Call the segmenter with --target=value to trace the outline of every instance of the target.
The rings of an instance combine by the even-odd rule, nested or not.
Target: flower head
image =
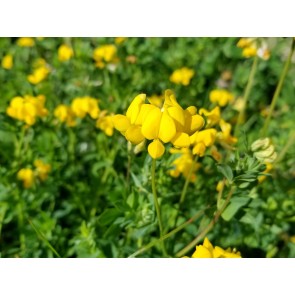
[[[195,73],[194,70],[190,69],[186,67],[181,67],[183,68],[177,69],[172,73],[170,77],[170,81],[176,84],[181,84],[185,86],[188,86],[191,80]]]
[[[34,183],[34,174],[32,169],[28,168],[23,168],[19,170],[17,174],[17,178],[23,182],[23,187],[26,188],[31,188]]]
[[[57,106],[54,111],[54,116],[61,122],[65,122],[68,127],[72,127],[76,125],[75,116],[73,111],[72,111],[71,107],[68,106],[63,104],[61,104]]]
[[[5,70],[10,70],[13,66],[13,56],[10,54],[8,54],[4,56],[1,63],[2,68],[7,69]]]
[[[65,44],[62,44],[58,49],[58,57],[59,61],[63,62],[66,61],[67,61],[73,57],[74,53],[72,48]]]
[[[95,61],[96,67],[100,68],[104,68],[106,63],[115,63],[118,61],[117,54],[117,49],[115,45],[111,44],[106,44],[108,45],[103,45],[96,48],[93,53],[93,58]]]
[[[216,90],[212,90],[209,95],[209,98],[212,103],[216,103],[220,106],[222,107],[226,106],[229,102],[233,101],[234,96],[233,95],[233,94],[228,91],[224,89],[214,89]]]
[[[38,159],[37,158],[34,162],[34,166],[36,167],[36,172],[38,179],[39,177],[41,181],[45,181],[47,179],[48,175],[48,174],[51,170],[51,165],[47,164],[45,164],[42,160]]]
[[[34,39],[29,37],[20,37],[22,38],[18,38],[17,43],[18,46],[23,47],[33,47],[35,44]]]
[[[107,113],[107,111],[102,111],[99,116],[99,117],[96,122],[96,127],[104,131],[104,133],[108,136],[112,136],[114,131],[114,126],[112,118],[112,115],[106,115]]]
[[[202,246],[200,245],[196,246],[196,249],[192,256],[192,258],[241,258],[241,254],[234,249],[235,250],[227,249],[225,250],[218,246],[213,247],[213,246],[206,236]]]
[[[98,104],[98,100],[94,98],[87,96],[83,97],[77,97],[72,101],[71,106],[72,111],[76,117],[83,118],[88,114],[93,119],[97,119],[99,115],[100,111]]]
[[[34,64],[34,68],[33,73],[27,76],[27,78],[30,83],[35,85],[38,84],[48,77],[49,72],[50,74],[50,69],[45,60],[40,58],[36,60]]]

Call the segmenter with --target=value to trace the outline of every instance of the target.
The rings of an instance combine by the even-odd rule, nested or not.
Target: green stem
[[[266,119],[261,133],[263,138],[264,136],[265,138],[269,124],[271,118],[277,101],[282,88],[283,83],[287,74],[291,61],[294,50],[295,44],[295,40],[293,37],[291,48],[287,59],[282,72],[278,83],[271,103],[270,110]]]
[[[238,116],[237,123],[235,127],[235,131],[234,134],[237,135],[238,127],[240,126],[244,119],[245,113],[247,106],[247,104],[251,89],[252,89],[253,84],[258,62],[258,56],[255,56],[254,59],[251,69],[246,87],[243,98],[244,101],[243,106]]]
[[[128,258],[133,258],[146,251],[157,244],[172,236],[177,233],[200,217],[204,212],[207,208],[203,210],[202,210],[197,213],[183,224],[177,227],[165,235],[161,237],[161,238],[151,242],[137,251],[130,255]]]
[[[284,147],[281,151],[276,160],[275,159],[275,164],[281,161],[282,161],[289,149],[295,142],[295,132],[293,131],[291,131],[289,137],[288,137],[289,139],[285,146]]]
[[[227,206],[230,200],[233,193],[233,188],[231,188],[225,201],[223,205],[215,214],[213,218],[209,224],[203,229],[201,231],[196,237],[193,241],[192,241],[184,248],[176,254],[177,257],[181,257],[194,247],[200,240],[202,240],[213,227],[217,222],[219,218]]]
[[[155,208],[156,210],[159,227],[160,234],[160,238],[162,238],[164,233],[163,230],[163,226],[161,216],[160,207],[158,202],[157,191],[156,193],[155,175],[156,165],[156,161],[157,160],[153,159],[152,164],[152,169],[151,173],[152,177],[152,189],[154,201]],[[162,250],[164,255],[167,256],[167,254],[165,246],[163,240],[162,243]]]
[[[22,200],[20,197],[19,192],[17,189],[15,196],[17,213],[18,223],[19,234],[20,250],[20,257],[23,257],[26,250],[26,241],[25,236],[23,232],[24,228],[24,221],[23,204]]]

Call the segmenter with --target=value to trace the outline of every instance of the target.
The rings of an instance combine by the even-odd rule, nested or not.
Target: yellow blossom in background
[[[65,44],[62,44],[58,49],[58,57],[59,61],[64,62],[62,61],[67,61],[73,57],[74,53],[72,48]]]
[[[116,37],[115,39],[115,43],[118,44],[118,45],[123,43],[127,38],[128,37]]]
[[[4,56],[1,63],[2,68],[7,69],[5,70],[10,70],[13,66],[13,56],[10,54],[8,54]]]
[[[196,249],[192,256],[192,258],[241,258],[241,254],[234,249],[232,251],[230,248],[225,250],[218,246],[213,247],[213,246],[206,236],[204,240],[203,245],[200,245],[196,246]]]
[[[225,181],[222,180],[218,182],[216,187],[216,191],[219,192],[223,190],[225,185]]]
[[[163,104],[164,100],[164,96],[162,95],[153,95],[149,97],[148,96],[148,101],[153,105],[158,106],[156,107],[161,107]]]
[[[238,139],[236,137],[232,136],[231,135],[231,131],[232,127],[230,123],[227,122],[222,119],[221,119],[219,123],[220,129],[221,127],[221,132],[218,132],[217,136],[219,141],[230,145],[237,143]]]
[[[273,171],[273,167],[272,163],[266,162],[268,163],[264,163],[266,164],[266,169],[262,172],[265,173],[269,173],[272,169]],[[266,178],[267,176],[265,175],[260,176],[258,177],[258,181],[259,183],[263,182]]]
[[[203,157],[205,153],[207,147],[209,147],[213,145],[215,141],[217,133],[217,130],[213,128],[209,128],[211,129],[207,129],[195,132],[190,138],[191,144],[193,145],[193,149],[192,151],[194,155],[198,155],[199,157]]]
[[[61,122],[65,122],[68,127],[72,127],[76,125],[75,116],[71,108],[72,107],[70,107],[66,105],[62,104],[58,106],[57,106],[54,111],[54,116]]]
[[[33,125],[36,121],[37,116],[38,117],[44,117],[48,114],[48,110],[44,107],[45,101],[45,96],[43,95],[39,95],[35,97],[28,95],[23,96],[25,97],[14,97],[11,101],[9,106],[6,111],[7,115],[11,117],[18,120],[23,121],[29,126]]]
[[[214,89],[216,90],[212,90],[209,95],[209,98],[212,103],[216,103],[220,106],[222,107],[226,106],[229,102],[232,102],[234,98],[233,94],[228,91],[224,89]]]
[[[97,119],[99,115],[100,111],[98,104],[98,99],[87,96],[84,96],[86,97],[78,97],[74,99],[73,100],[71,104],[71,108],[73,112],[76,117],[83,118],[88,114],[93,119]]]
[[[114,131],[114,126],[112,117],[114,116],[112,115],[106,115],[107,111],[102,111],[99,116],[98,120],[96,122],[96,127],[104,131],[104,133],[108,136],[112,136]]]
[[[268,48],[266,43],[258,38],[242,38],[237,42],[237,47],[244,49],[243,50],[241,55],[247,58],[257,56],[265,60],[268,60],[270,56],[270,52]]]
[[[33,47],[35,44],[34,39],[29,37],[20,37],[22,38],[18,38],[17,43],[18,46],[23,47]]]
[[[191,80],[195,73],[194,70],[190,69],[186,67],[181,67],[183,68],[177,69],[175,70],[170,77],[170,81],[176,84],[181,84],[185,86],[188,86]]]
[[[27,76],[27,78],[30,83],[35,85],[38,84],[44,80],[48,75],[50,71],[47,65],[43,65],[39,67],[35,69],[34,69],[33,73]]]
[[[34,166],[36,167],[36,172],[38,179],[39,177],[41,181],[45,181],[47,179],[48,175],[48,174],[51,170],[51,165],[47,164],[45,164],[42,160],[38,159],[37,158],[34,162]]]
[[[215,108],[210,111],[207,110],[203,108],[200,109],[199,112],[200,115],[204,115],[206,118],[207,123],[207,127],[211,127],[219,123],[221,117],[220,110],[219,106],[216,106]]]
[[[23,183],[23,187],[26,188],[31,188],[34,183],[34,173],[32,169],[28,168],[22,168],[22,169],[18,171],[17,175],[17,179],[21,180]]]
[[[244,57],[248,58],[253,57],[257,55],[257,48],[255,47],[247,47],[243,49],[242,53],[243,57]]]
[[[195,172],[201,167],[201,164],[196,162],[195,161],[191,152],[189,148],[183,148],[179,150],[177,149],[172,149],[171,148],[170,153],[176,153],[180,154],[180,156],[174,160],[172,164],[175,168],[170,170],[169,171],[170,176],[175,177],[179,177],[181,173],[187,180],[189,178],[190,181],[193,182],[196,180],[196,176]]]
[[[103,45],[96,48],[93,53],[93,58],[95,61],[96,67],[100,68],[104,68],[106,63],[114,63],[118,62],[117,53],[117,49],[115,45],[111,44],[106,44],[108,45]]]

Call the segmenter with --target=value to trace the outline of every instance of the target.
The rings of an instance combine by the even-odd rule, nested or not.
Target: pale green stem
[[[243,106],[238,116],[237,123],[235,127],[235,131],[234,134],[237,135],[238,128],[241,124],[243,121],[245,116],[245,112],[247,107],[248,100],[253,84],[258,62],[258,56],[255,56],[254,59],[251,69],[246,87],[243,98]]]
[[[290,51],[284,67],[282,72],[278,83],[271,103],[270,110],[266,119],[261,133],[262,137],[265,137],[267,132],[270,121],[277,101],[283,85],[283,83],[288,72],[294,50],[295,44],[295,40],[293,37],[293,39]]]
[[[203,229],[201,231],[196,237],[193,241],[192,241],[184,248],[176,254],[177,257],[181,257],[194,247],[196,246],[196,244],[200,242],[207,234],[213,227],[217,222],[219,218],[227,206],[231,198],[233,191],[233,189],[231,188],[225,201],[223,205],[215,214],[213,218],[209,224]]]
[[[197,219],[204,213],[205,209],[200,211],[184,223],[181,225],[177,227],[159,239],[156,240],[151,242],[134,253],[129,256],[128,258],[133,258],[146,251],[157,244],[172,236],[183,229],[185,227],[193,222]]]
[[[293,131],[291,131],[290,134],[289,139],[285,146],[284,147],[281,151],[276,160],[275,159],[275,164],[281,161],[282,161],[289,149],[295,142],[295,132]]]
[[[161,216],[160,207],[158,202],[157,191],[156,193],[155,175],[156,165],[156,161],[157,160],[153,159],[152,164],[152,169],[151,173],[152,179],[152,188],[154,203],[156,211],[159,227],[160,234],[160,238],[162,238],[164,233],[163,228],[163,226]],[[165,249],[164,241],[161,242],[162,250],[164,255],[167,256],[166,247]]]

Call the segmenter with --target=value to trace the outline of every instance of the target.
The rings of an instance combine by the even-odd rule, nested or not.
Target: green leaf
[[[232,182],[233,178],[233,174],[232,170],[229,165],[224,164],[220,164],[217,166],[217,170],[223,174],[229,182]]]
[[[232,198],[229,204],[221,215],[223,219],[227,221],[231,220],[238,211],[241,208],[247,204],[250,200],[250,198],[246,197],[234,197],[236,198]]]
[[[100,224],[104,226],[109,224],[113,222],[115,219],[121,215],[121,213],[118,209],[114,208],[108,208],[110,209],[106,209],[99,217],[99,220]]]

